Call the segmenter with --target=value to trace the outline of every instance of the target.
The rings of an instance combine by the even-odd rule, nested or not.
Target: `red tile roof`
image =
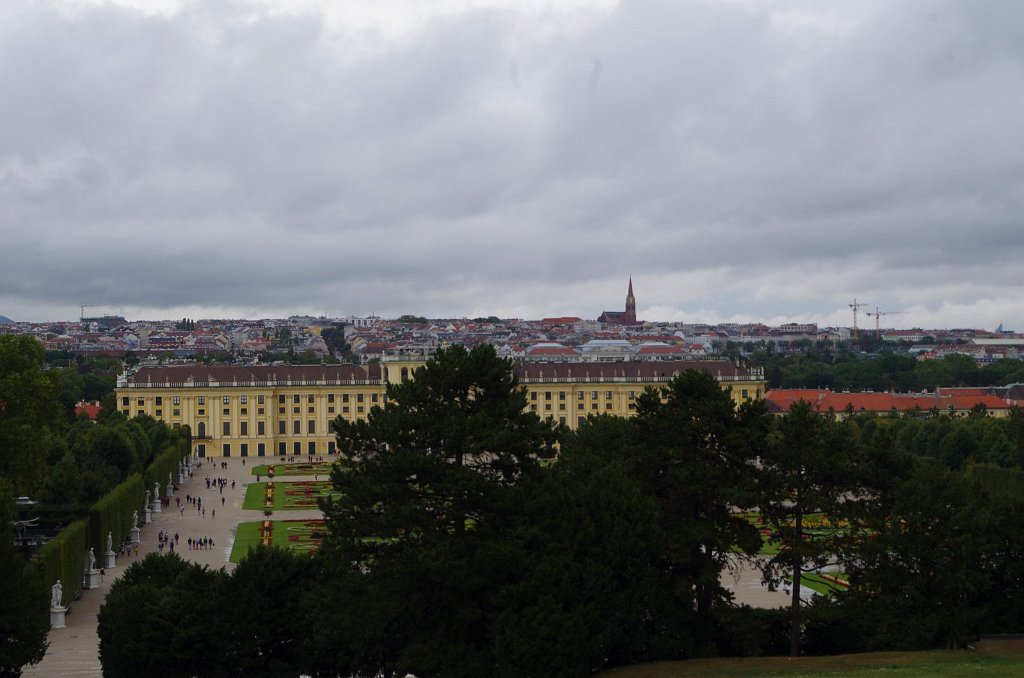
[[[968,393],[952,395],[948,393],[928,394],[900,394],[883,392],[835,393],[827,389],[776,389],[768,392],[765,397],[771,411],[786,412],[794,402],[803,401],[810,403],[814,411],[824,413],[831,411],[839,413],[847,411],[883,413],[896,412],[900,413],[915,409],[947,411],[951,408],[958,411],[969,410],[980,403],[990,410],[1004,410],[1011,407],[1006,401],[996,396],[984,393],[973,393],[974,389],[965,389]]]
[[[102,408],[98,402],[79,402],[75,407],[74,411],[76,416],[84,412],[91,420],[95,421]]]

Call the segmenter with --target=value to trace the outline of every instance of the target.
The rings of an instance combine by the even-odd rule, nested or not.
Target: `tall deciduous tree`
[[[233,603],[224,594],[227,576],[223,570],[212,571],[203,566],[186,562],[176,555],[162,556],[152,554],[131,565],[120,579],[113,583],[97,615],[100,656],[104,676],[218,676],[230,674],[233,664],[224,651],[220,622]]]
[[[47,646],[46,638],[49,627],[47,587],[31,569],[24,557],[15,549],[12,525],[15,516],[13,486],[6,480],[0,477],[0,574],[0,663],[0,676],[20,676],[24,665],[36,663],[42,659]]]
[[[53,385],[43,372],[44,356],[41,345],[33,338],[28,336],[0,335],[0,477],[9,478],[17,493],[26,493],[32,490],[38,482],[40,468],[49,446],[48,431],[60,421],[60,413],[53,395]]]

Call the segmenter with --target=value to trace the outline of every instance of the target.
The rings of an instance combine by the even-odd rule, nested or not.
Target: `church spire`
[[[630,275],[625,307],[625,321],[629,324],[634,324],[636,321],[636,308],[635,299],[633,291],[632,280]]]

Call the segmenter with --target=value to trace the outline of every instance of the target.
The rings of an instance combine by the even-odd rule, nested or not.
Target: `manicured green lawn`
[[[258,475],[263,479],[270,475],[270,469],[274,470],[274,477],[291,476],[310,476],[319,475],[325,478],[328,477],[334,464],[333,462],[325,462],[321,463],[298,463],[276,464],[264,464],[252,467],[251,475]]]
[[[333,485],[329,480],[292,482],[282,481],[251,483],[247,486],[246,493],[243,503],[243,508],[250,510],[309,510],[318,508],[317,499],[324,496],[339,497],[339,493],[333,491]],[[272,495],[269,499],[269,505],[267,494],[268,490],[272,490]]]
[[[319,547],[325,528],[325,522],[321,519],[310,519],[306,520],[272,520],[270,530],[264,541],[270,546],[289,549],[297,552],[308,553]],[[236,530],[235,538],[230,556],[230,561],[237,563],[248,554],[249,549],[260,544],[263,521],[240,523]]]
[[[802,585],[808,587],[816,592],[826,596],[831,596],[837,591],[845,590],[845,587],[835,583],[818,574],[812,573],[804,573],[801,577],[801,581]],[[832,575],[845,580],[845,575]]]
[[[1024,641],[1000,641],[980,642],[975,650],[962,650],[919,652],[892,652],[816,657],[787,658],[781,657],[715,659],[655,663],[610,670],[597,674],[604,678],[694,678],[707,676],[722,678],[752,678],[760,676],[820,676],[837,677],[894,676],[898,678],[958,678],[962,676],[1001,677],[1024,677]]]

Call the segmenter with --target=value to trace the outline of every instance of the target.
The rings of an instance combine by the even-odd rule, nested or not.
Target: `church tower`
[[[636,307],[632,284],[631,276],[630,275],[627,294],[626,298],[624,318],[624,324],[636,324]]]

